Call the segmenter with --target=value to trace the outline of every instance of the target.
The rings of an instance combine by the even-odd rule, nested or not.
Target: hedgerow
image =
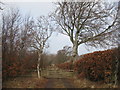
[[[82,71],[83,72],[85,73],[85,77],[93,81],[105,80],[107,76],[110,80],[114,73],[113,69],[115,68],[114,66],[116,65],[112,65],[115,63],[115,55],[116,57],[115,52],[115,50],[106,50],[104,51],[97,51],[92,53],[86,54],[83,56],[83,58],[75,62],[75,66],[74,64],[75,68],[74,66],[75,69],[78,73],[79,75]]]
[[[3,58],[2,67],[2,76],[3,80],[5,80],[11,77],[14,77],[27,74],[28,73],[32,71],[30,70],[36,69],[36,58],[32,57],[35,56],[37,57],[37,55],[33,54],[25,54],[27,55],[23,58],[19,59],[19,56],[16,54],[14,54],[14,57],[13,57],[9,55],[8,54],[6,58]]]
[[[74,65],[71,64],[73,63],[65,63],[58,65],[59,68],[64,69],[73,69],[74,67],[74,71],[77,72],[77,73],[80,78],[82,73],[82,78],[84,74],[85,75],[84,77],[92,81],[98,81],[103,80],[108,83],[111,82],[115,81],[114,80],[114,76],[116,67],[115,68],[116,63],[116,59],[119,55],[119,52],[118,54],[117,49],[110,49],[108,50],[102,51],[98,51],[91,53],[90,53],[83,55],[84,56],[80,59],[74,62]],[[75,66],[71,68],[70,67],[70,66]]]

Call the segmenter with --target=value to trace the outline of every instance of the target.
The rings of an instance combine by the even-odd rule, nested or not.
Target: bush
[[[104,80],[109,78],[109,82],[110,81],[112,76],[114,75],[115,65],[115,58],[116,54],[115,53],[116,49],[111,49],[113,50],[98,51],[91,53],[83,55],[83,58],[79,59],[81,60],[76,61],[74,66],[75,66],[74,68],[77,73],[80,74],[83,72],[85,73],[85,77],[93,81],[97,81]]]
[[[69,70],[74,69],[75,73],[76,71],[77,73],[78,78],[86,78],[92,81],[98,81],[103,80],[107,83],[114,82],[115,76],[114,78],[115,74],[115,72],[116,66],[115,68],[116,63],[115,60],[116,62],[116,57],[120,56],[120,52],[118,53],[117,49],[112,49],[103,51],[98,51],[91,53],[89,53],[81,56],[83,57],[81,59],[74,62],[74,66],[72,62],[67,62],[60,64],[56,65],[60,68],[65,70]],[[120,70],[119,70],[118,75],[119,83],[120,81]],[[120,64],[119,65],[119,69],[120,69]],[[118,61],[120,62],[120,60]]]
[[[5,80],[11,77],[14,77],[27,74],[28,73],[34,69],[36,69],[36,63],[37,59],[36,61],[37,58],[34,57],[38,55],[33,54],[29,53],[31,54],[25,54],[27,55],[19,60],[19,56],[18,55],[14,55],[14,57],[9,56],[11,55],[6,55],[9,57],[3,58],[2,67],[2,72],[3,70],[2,75],[3,80]]]

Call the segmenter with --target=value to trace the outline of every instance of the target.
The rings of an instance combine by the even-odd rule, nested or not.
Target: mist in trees
[[[71,60],[72,54],[72,47],[68,46],[64,46],[62,50],[58,50],[56,56],[56,60],[54,62],[57,64],[66,62]]]

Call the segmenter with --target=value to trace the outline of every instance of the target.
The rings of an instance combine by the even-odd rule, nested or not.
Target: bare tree
[[[35,30],[36,32],[35,36],[34,37],[34,41],[32,45],[30,45],[38,51],[38,61],[37,68],[38,74],[38,78],[40,78],[41,74],[41,68],[40,64],[41,60],[41,57],[44,51],[44,49],[48,47],[48,46],[47,42],[50,37],[52,34],[52,29],[53,31],[51,24],[49,23],[49,19],[43,16],[40,16],[38,19],[37,25]]]
[[[57,8],[55,12],[54,14],[53,12],[53,19],[56,23],[58,25],[57,29],[57,31],[59,27],[61,33],[66,35],[69,36],[70,39],[73,45],[73,57],[76,57],[78,54],[78,46],[84,43],[84,44],[94,46],[96,47],[101,46],[107,46],[111,44],[112,46],[112,43],[110,42],[114,41],[112,34],[117,31],[117,28],[114,27],[117,26],[117,18],[116,13],[117,15],[117,9],[114,5],[112,2],[112,4],[108,3],[98,2],[58,2],[57,4]]]
[[[72,60],[73,59],[72,54],[72,47],[70,46],[64,46],[63,49],[64,49],[66,53],[64,54],[67,56],[67,60],[68,62]],[[76,58],[77,60],[77,57]]]
[[[24,58],[25,54],[31,46],[34,34],[35,34],[34,31],[35,24],[33,18],[29,16],[26,16],[23,20],[23,22],[21,26],[19,31],[19,35],[18,42],[17,42],[20,55],[19,53],[20,60],[22,58]]]
[[[57,51],[56,60],[57,64],[64,63],[66,60],[67,59],[65,53],[66,53],[65,50],[61,49],[63,50],[59,50]]]
[[[0,10],[4,10],[3,9],[2,5],[4,5],[4,3],[0,2]]]
[[[65,50],[65,55],[68,56],[72,56],[72,47],[70,46],[65,46],[64,45],[63,50]]]
[[[56,60],[54,61],[58,64],[63,63],[69,61],[72,55],[72,47],[68,46],[64,46],[63,49],[57,51]]]
[[[8,10],[8,11],[3,13],[2,18],[2,42],[3,48],[2,46],[3,56],[4,58],[4,55],[9,54],[13,55],[15,53],[15,49],[14,46],[15,48],[15,43],[17,39],[18,33],[19,27],[20,29],[21,17],[18,9],[12,9]]]

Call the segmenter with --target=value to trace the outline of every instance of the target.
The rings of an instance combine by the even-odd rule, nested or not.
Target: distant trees
[[[72,56],[72,47],[70,46],[64,46],[63,49],[65,51],[65,55],[68,56]]]
[[[66,58],[65,51],[63,50],[59,50],[57,53],[56,58],[56,62],[59,63],[59,64],[64,62],[67,61]]]
[[[98,2],[59,2],[58,1],[56,10],[53,14],[53,20],[55,21],[58,26],[60,30],[59,31],[63,34],[67,35],[70,39],[73,45],[73,57],[76,57],[78,53],[78,46],[84,43],[84,44],[93,46],[97,47],[100,46],[104,47],[110,45],[114,44],[112,43],[110,42],[115,41],[114,38],[117,35],[115,35],[118,28],[115,26],[118,26],[117,21],[118,20],[117,13],[117,9],[116,5],[108,3]],[[115,43],[114,43],[115,46],[117,44]]]
[[[72,47],[68,46],[64,46],[62,50],[58,50],[56,57],[56,63],[63,63],[70,60],[70,59],[72,55]]]

